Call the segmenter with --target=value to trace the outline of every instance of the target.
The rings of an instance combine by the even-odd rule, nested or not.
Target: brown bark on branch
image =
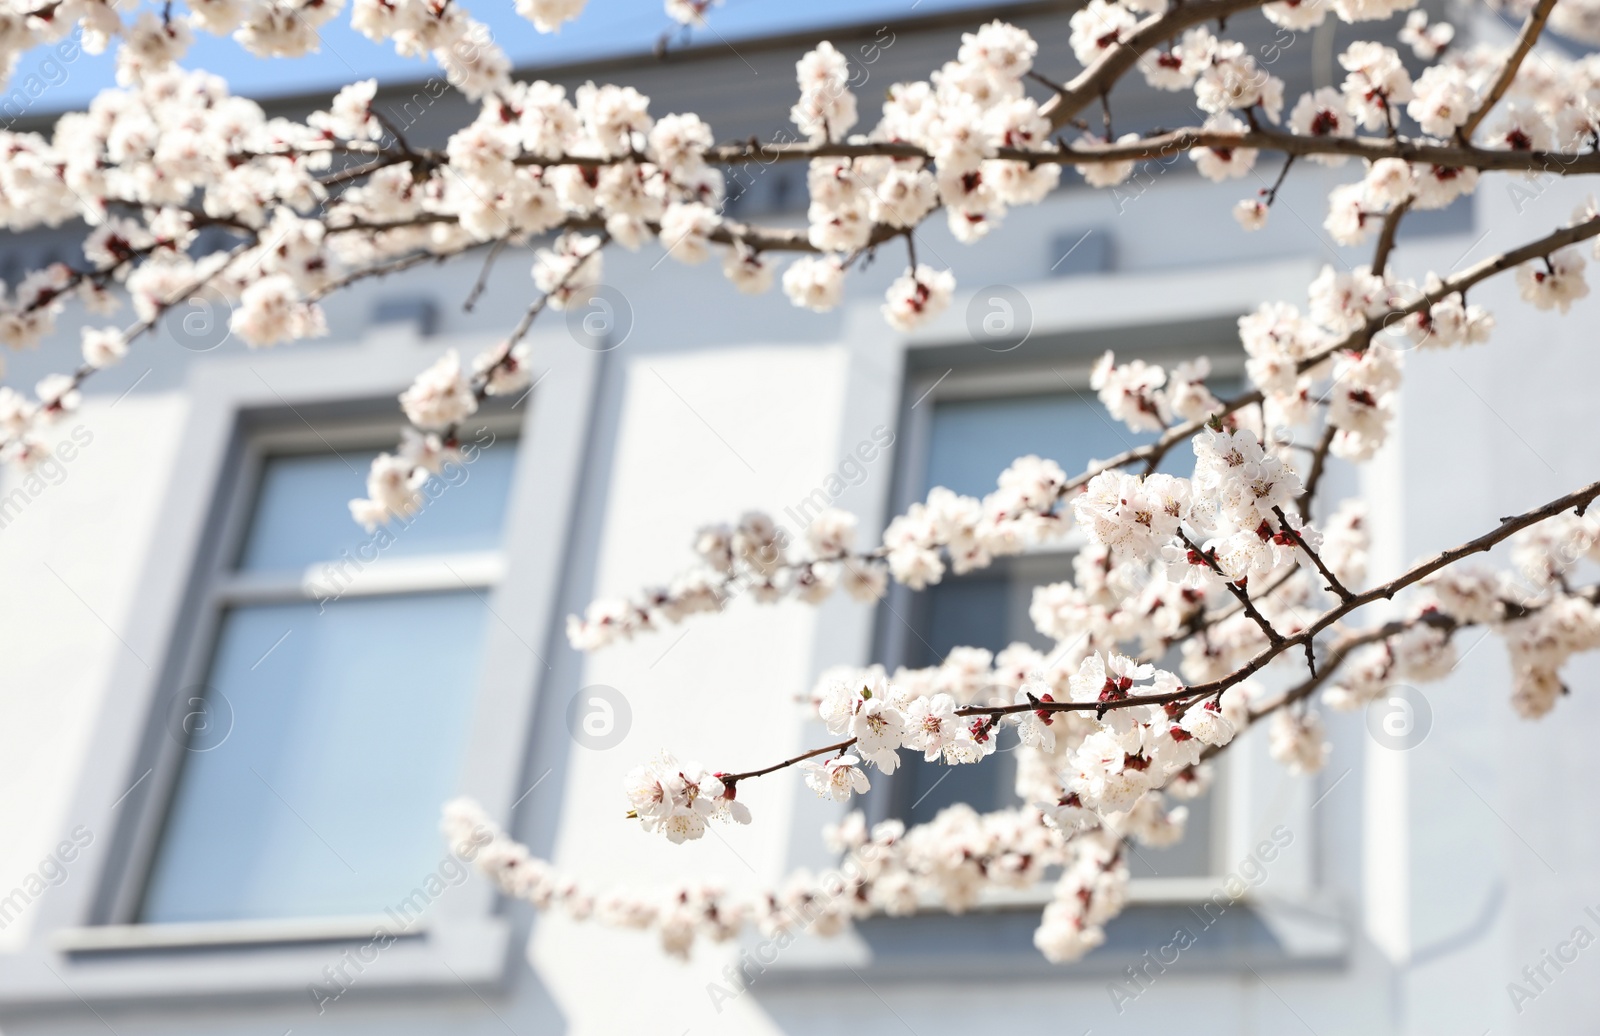
[[[1395,246],[1399,225],[1413,203],[1413,198],[1408,198],[1392,208],[1385,216],[1375,248],[1371,271],[1374,276],[1383,277],[1387,266],[1388,260]]]
[[[1235,134],[1187,127],[1105,147],[1034,150],[998,148],[993,157],[1035,165],[1051,164],[1078,165],[1165,158],[1199,147],[1221,150],[1247,149],[1297,155],[1341,155],[1374,161],[1385,158],[1399,158],[1413,163],[1451,168],[1469,167],[1487,171],[1530,171],[1560,175],[1600,173],[1600,153],[1572,154],[1542,151],[1517,151],[1420,142],[1406,138],[1303,136],[1279,130],[1257,129]],[[824,143],[786,143],[721,145],[703,152],[706,162],[723,165],[749,161],[805,161],[820,157],[885,157],[932,160],[927,150],[906,142]],[[526,164],[555,165],[564,164],[605,165],[629,159],[528,158]]]
[[[1130,70],[1145,53],[1174,38],[1185,30],[1209,21],[1225,19],[1233,14],[1264,5],[1268,0],[1190,0],[1140,22],[1128,37],[1073,79],[1040,109],[1053,129],[1059,129],[1071,122],[1086,107],[1098,101]]]
[[[1207,553],[1186,534],[1180,530],[1179,538],[1192,554],[1198,557],[1217,575],[1222,579],[1224,585],[1245,613],[1262,631],[1270,643],[1276,644],[1282,641],[1283,637],[1259,611],[1252,600],[1246,587],[1228,579],[1215,557]]]
[[[1474,132],[1511,86],[1522,63],[1537,41],[1555,5],[1556,0],[1541,0],[1529,14],[1519,34],[1518,40],[1495,82],[1480,104],[1458,131],[1461,141],[1469,141]]]

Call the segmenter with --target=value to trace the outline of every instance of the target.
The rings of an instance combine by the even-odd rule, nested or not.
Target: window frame
[[[272,994],[303,996],[325,966],[372,941],[377,918],[332,918],[191,924],[128,924],[131,889],[143,890],[143,867],[129,868],[154,845],[158,765],[174,745],[163,729],[162,705],[215,640],[194,621],[202,604],[218,615],[207,592],[216,567],[234,560],[222,547],[239,543],[258,479],[244,476],[249,438],[281,427],[368,418],[398,428],[395,398],[430,361],[451,347],[471,356],[489,344],[481,334],[421,337],[404,325],[370,326],[362,338],[341,344],[191,357],[175,379],[185,413],[162,478],[160,514],[148,541],[128,548],[143,559],[139,601],[120,633],[129,650],[113,664],[88,744],[79,785],[66,806],[61,838],[82,824],[95,834],[67,882],[35,903],[25,943],[0,978],[0,1005],[245,997]],[[477,417],[521,426],[502,545],[503,562],[489,600],[495,618],[488,626],[456,794],[471,795],[498,819],[510,815],[531,747],[531,723],[540,688],[553,672],[534,655],[553,656],[560,634],[560,593],[604,355],[573,346],[560,327],[529,335],[544,365],[521,404],[493,400]],[[427,919],[383,950],[384,965],[363,975],[361,988],[463,993],[462,986],[492,988],[507,981],[516,956],[504,903],[488,882],[470,880],[432,902]]]
[[[297,577],[244,571],[239,564],[262,498],[267,464],[276,456],[340,456],[347,451],[393,448],[403,419],[365,415],[306,424],[286,410],[240,431],[234,453],[236,461],[221,488],[220,521],[213,544],[199,558],[197,584],[179,646],[175,689],[208,685],[227,612],[234,608],[318,600],[309,583],[328,566],[308,565]],[[148,795],[143,799],[124,867],[113,877],[107,924],[130,929],[182,928],[198,940],[233,938],[240,926],[253,926],[265,940],[283,932],[373,928],[371,919],[355,915],[308,915],[271,923],[236,921],[204,922],[176,925],[138,921],[154,865],[174,809],[174,798],[187,756],[173,736],[155,741]],[[495,549],[468,553],[443,553],[417,558],[376,560],[339,597],[401,597],[461,589],[490,596],[505,578],[507,527]],[[496,436],[495,442],[518,439],[518,414],[500,407],[469,419],[468,437],[483,429]],[[166,722],[164,703],[157,701],[157,722]],[[84,937],[91,946],[106,938],[103,933]],[[172,934],[160,931],[150,937],[171,941]]]
[[[931,456],[935,406],[942,401],[986,401],[1074,393],[1092,408],[1100,405],[1089,384],[1093,361],[1075,359],[1054,363],[975,367],[964,370],[913,372],[907,379],[901,422],[903,451],[899,456],[894,482],[894,513],[903,513],[914,503],[925,499],[929,488],[926,473]],[[1232,827],[1237,826],[1228,794],[1225,768],[1220,768],[1209,794],[1212,798],[1212,830],[1207,873],[1181,877],[1136,877],[1129,883],[1128,898],[1132,903],[1185,902],[1204,899],[1227,874],[1226,855]],[[910,641],[923,594],[891,580],[878,622],[878,655],[891,672],[913,654]],[[1032,545],[1015,559],[996,559],[996,564],[1026,564],[1030,558],[1066,562],[1088,543],[1082,531],[1075,528],[1059,539]],[[1027,890],[986,890],[977,906],[994,908],[1041,907],[1051,899],[1050,888],[1042,886]],[[865,803],[869,822],[890,818],[899,795],[896,786],[908,769],[877,780]],[[1212,378],[1243,375],[1242,356],[1237,362],[1213,363]],[[1199,355],[1198,348],[1163,357],[1158,350],[1141,352],[1141,358],[1176,362]]]
[[[1176,363],[1236,337],[1236,321],[1265,298],[1298,296],[1318,269],[1315,260],[1293,259],[1013,282],[1003,288],[1021,293],[1031,309],[1029,331],[1021,343],[979,343],[969,330],[969,316],[995,297],[995,286],[958,291],[945,314],[914,332],[885,331],[877,304],[853,303],[843,318],[840,344],[850,358],[850,388],[840,420],[839,443],[851,443],[877,424],[896,428],[891,482],[848,491],[835,504],[854,511],[865,529],[880,529],[919,497],[901,472],[926,472],[926,429],[917,428],[922,394],[960,373],[955,391],[986,391],[1038,383],[1039,370],[1056,368],[1086,384],[1094,361],[1106,350],[1156,363]],[[1325,774],[1308,781],[1290,781],[1268,756],[1264,737],[1249,737],[1230,750],[1229,779],[1212,790],[1226,819],[1219,843],[1224,871],[1233,875],[1272,823],[1286,823],[1306,849],[1274,862],[1270,884],[1237,900],[1240,917],[1250,917],[1267,938],[1242,952],[1202,953],[1198,966],[1230,973],[1244,969],[1342,965],[1352,951],[1349,907],[1322,882],[1318,815],[1312,812],[1321,793],[1350,774]],[[775,983],[799,989],[819,983],[901,978],[908,963],[897,950],[873,946],[858,934],[828,940],[804,936],[773,970]],[[905,601],[893,593],[874,609],[829,599],[820,608],[811,673],[892,658],[882,630],[898,621],[888,609]],[[949,923],[980,930],[994,949],[989,966],[999,972],[1057,977],[1061,971],[1044,963],[1030,944],[1002,950],[1000,933],[1021,910],[1036,914],[1043,899],[1033,895],[994,895]],[[1136,882],[1129,909],[1163,926],[1192,923],[1194,908],[1220,890],[1216,880],[1176,879],[1167,885]],[[850,809],[799,795],[795,804],[789,865],[819,870],[837,865],[837,859],[816,844],[815,832]],[[1073,968],[1074,975],[1116,971],[1138,955],[1118,948],[1114,931],[1105,950]],[[1230,363],[1213,358],[1213,376],[1240,376],[1244,357],[1237,354]],[[919,953],[915,967],[924,976],[948,955]],[[827,734],[819,720],[809,720],[805,743],[822,743]],[[971,963],[948,958],[951,977],[971,973]],[[874,917],[871,924],[895,932],[899,918]],[[863,805],[871,811],[880,792],[875,787]],[[836,964],[842,951],[853,960],[848,970]],[[944,911],[932,904],[913,921]]]

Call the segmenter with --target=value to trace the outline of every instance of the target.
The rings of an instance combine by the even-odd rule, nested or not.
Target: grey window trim
[[[1108,929],[1105,945],[1069,967],[1050,963],[1031,944],[1031,934],[1038,922],[1038,909],[985,909],[959,916],[932,912],[897,918],[877,916],[857,921],[852,932],[827,939],[804,932],[774,960],[757,945],[740,959],[762,961],[766,966],[752,975],[757,994],[805,994],[865,981],[875,987],[903,983],[925,987],[928,982],[1126,982],[1130,965],[1152,979],[1170,967],[1186,977],[1342,967],[1349,956],[1351,939],[1341,905],[1327,897],[1290,904],[1244,899],[1221,912],[1203,913],[1198,903],[1131,903]],[[1179,929],[1188,934],[1187,947],[1173,939]]]
[[[285,413],[315,423],[336,415],[396,414],[394,399],[432,358],[453,346],[469,357],[491,343],[478,336],[439,337],[418,345],[374,334],[352,344],[306,343],[295,348],[193,358],[180,392],[188,411],[151,540],[128,548],[146,562],[139,579],[140,602],[121,631],[128,650],[116,663],[86,751],[87,765],[65,813],[60,837],[85,826],[94,838],[71,868],[70,879],[32,903],[26,945],[0,975],[0,1005],[103,1002],[273,995],[303,997],[324,966],[373,939],[364,919],[317,919],[270,930],[259,925],[126,926],[128,865],[153,832],[142,812],[155,796],[160,732],[155,709],[209,631],[184,628],[222,545],[236,541],[245,510],[237,497],[255,489],[240,446],[265,415]],[[573,348],[560,328],[532,335],[535,352],[550,364],[526,400],[500,405],[522,429],[499,566],[478,557],[472,580],[490,590],[496,621],[489,625],[458,792],[475,798],[494,816],[505,818],[517,793],[535,701],[549,668],[541,659],[558,635],[558,598],[600,369],[600,353]],[[383,951],[384,964],[362,976],[363,986],[460,992],[461,984],[487,988],[505,981],[513,960],[510,923],[489,883],[471,880],[436,900],[427,923]],[[287,593],[290,588],[240,585],[231,592]]]
[[[925,469],[918,399],[944,376],[950,393],[984,393],[992,386],[1040,386],[1042,372],[1056,382],[1055,368],[1087,385],[1088,370],[1105,349],[1156,362],[1178,361],[1230,335],[1238,317],[1254,310],[1260,297],[1298,297],[1318,266],[1310,258],[1203,268],[1085,276],[1017,285],[1032,307],[1032,331],[1021,347],[999,353],[975,344],[967,329],[966,311],[983,300],[985,289],[958,291],[946,314],[910,334],[886,332],[876,304],[857,303],[845,313],[841,343],[850,359],[850,383],[838,441],[852,444],[874,425],[887,424],[899,436],[887,457],[895,473]],[[1301,862],[1278,861],[1268,889],[1248,892],[1240,903],[1271,937],[1261,955],[1216,955],[1212,963],[1221,968],[1342,965],[1353,945],[1348,907],[1325,889],[1318,875],[1314,782],[1285,782],[1259,742],[1231,752],[1229,779],[1214,790],[1224,822],[1220,846],[1223,873],[1232,874],[1271,820],[1282,817],[1311,847]],[[901,970],[888,949],[875,950],[854,933],[831,939],[803,936],[770,971],[775,988],[811,977],[833,982],[857,976],[837,970],[841,954],[867,979],[895,981]],[[873,657],[883,613],[831,599],[819,608],[813,675],[833,665],[866,665]],[[791,827],[790,866],[822,870],[837,864],[816,837],[821,825],[837,821],[847,808],[798,795]],[[1165,922],[1182,923],[1192,904],[1208,898],[1218,885],[1182,879],[1173,884],[1137,882],[1130,898]],[[878,530],[915,498],[898,476],[887,486],[874,480],[836,502],[859,515],[863,529]],[[1023,910],[1037,918],[1037,904],[996,902],[952,920],[970,925],[981,941]],[[1029,945],[1025,968],[1059,979],[1065,972],[1044,962]],[[921,966],[919,977],[965,975],[964,964],[952,958],[936,972]],[[1232,363],[1214,363],[1213,375],[1236,376],[1243,371],[1242,355]],[[1074,967],[1095,970],[1108,955],[1119,970],[1129,962],[1112,952]],[[806,722],[806,744],[827,735],[819,720]],[[1163,346],[1149,347],[1153,335]]]
[[[293,454],[342,456],[344,451],[392,448],[401,421],[368,416],[342,417],[335,413],[322,420],[298,420],[290,408],[282,408],[235,430],[232,471],[225,473],[219,493],[222,504],[217,538],[199,557],[197,587],[184,609],[187,619],[174,647],[177,677],[172,687],[180,690],[202,686],[208,678],[223,616],[231,605],[316,601],[311,582],[321,566],[311,566],[298,579],[275,573],[248,573],[235,567],[254,517],[266,464],[272,456]],[[173,737],[150,738],[146,761],[152,770],[143,796],[127,805],[138,817],[126,822],[132,833],[121,869],[107,878],[109,895],[100,915],[111,926],[139,929],[175,928],[176,932],[129,936],[126,940],[148,939],[147,945],[172,945],[184,931],[204,940],[264,929],[247,923],[221,922],[205,925],[147,925],[136,919],[186,755]],[[409,559],[380,559],[359,575],[344,596],[403,596],[453,588],[491,594],[505,572],[505,537],[497,550]],[[468,442],[482,429],[496,442],[517,438],[518,416],[502,410],[473,416],[463,431]],[[294,922],[313,931],[332,918],[305,918]],[[157,701],[157,724],[167,722],[165,701]],[[100,945],[92,936],[77,941],[81,949]]]

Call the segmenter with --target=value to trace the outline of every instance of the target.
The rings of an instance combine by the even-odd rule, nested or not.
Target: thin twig
[[[1414,198],[1408,197],[1396,205],[1385,215],[1376,245],[1371,270],[1372,275],[1380,278],[1384,276],[1387,263],[1396,241],[1399,224],[1411,207]]]
[[[1180,529],[1178,535],[1181,541],[1188,549],[1193,557],[1198,557],[1220,578],[1225,586],[1238,602],[1246,615],[1252,619],[1267,637],[1270,643],[1275,644],[1281,643],[1283,637],[1259,611],[1250,597],[1247,589],[1229,578],[1214,555],[1205,551]]]
[[[486,257],[477,279],[463,304],[463,312],[471,313],[476,303],[486,288],[489,275],[496,260],[508,243],[508,237],[502,237],[495,240]]]
[[[1495,82],[1478,107],[1458,130],[1459,140],[1469,142],[1474,132],[1511,86],[1522,63],[1537,41],[1556,4],[1556,0],[1540,0],[1534,9],[1529,13],[1519,34],[1518,40]]]
[[[1278,194],[1295,162],[1297,156],[1293,154],[1286,155],[1285,161],[1272,185],[1261,192],[1265,200],[1264,204],[1270,207],[1275,203]]]
[[[1329,423],[1325,428],[1316,446],[1312,449],[1311,462],[1302,493],[1296,502],[1296,508],[1302,520],[1309,520],[1314,498],[1325,470],[1330,449],[1338,429]]]
[[[1046,77],[1033,70],[1029,70],[1025,75],[1025,77],[1041,84],[1057,94],[1061,94],[1066,92],[1065,86]]]
[[[1344,601],[1350,600],[1353,595],[1326,565],[1317,552],[1312,549],[1299,531],[1292,526],[1282,508],[1275,506],[1272,512],[1279,520],[1281,526],[1280,531],[1291,538],[1295,543],[1312,561],[1319,572],[1327,582],[1327,589]]]
[[[857,739],[852,737],[841,742],[805,752],[764,768],[735,774],[722,774],[720,778],[725,785],[732,785],[742,780],[763,776],[821,755],[836,752],[842,752],[855,744]]]

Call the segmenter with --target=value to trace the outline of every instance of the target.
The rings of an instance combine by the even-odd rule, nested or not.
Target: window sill
[[[396,926],[392,918],[381,915],[367,917],[160,924],[105,925],[58,930],[50,941],[53,949],[68,953],[305,943],[370,940],[377,929],[393,930]],[[420,924],[400,934],[401,939],[415,937],[426,931],[426,924]]]
[[[280,994],[290,999],[315,998],[313,984],[335,993],[340,987],[323,971],[342,966],[350,993],[381,989],[438,990],[493,987],[504,980],[509,959],[509,923],[500,917],[435,922],[401,931],[392,919],[375,917],[308,921],[97,927],[59,930],[50,941],[50,950],[20,956],[0,973],[0,1005],[34,1005],[241,997]],[[395,935],[386,945],[378,940],[379,929]]]
[[[1127,903],[1138,905],[1151,904],[1197,904],[1208,900],[1221,886],[1224,876],[1212,877],[1137,878],[1128,884]],[[1053,881],[1047,881],[1027,890],[997,888],[985,890],[969,914],[998,910],[1041,909],[1053,899]],[[923,912],[946,914],[937,896],[930,893],[923,901]]]
[[[1286,901],[1247,897],[1207,915],[1204,895],[1183,899],[1155,897],[1133,902],[1107,926],[1106,943],[1070,966],[1050,964],[1031,941],[1039,920],[1040,905],[990,903],[961,916],[931,911],[903,917],[876,916],[856,922],[852,931],[831,939],[804,936],[770,960],[751,988],[776,993],[861,977],[871,982],[1100,979],[1125,975],[1129,965],[1204,974],[1344,966],[1351,949],[1351,935],[1338,904],[1330,898]],[[770,949],[746,947],[753,957],[772,956]]]

